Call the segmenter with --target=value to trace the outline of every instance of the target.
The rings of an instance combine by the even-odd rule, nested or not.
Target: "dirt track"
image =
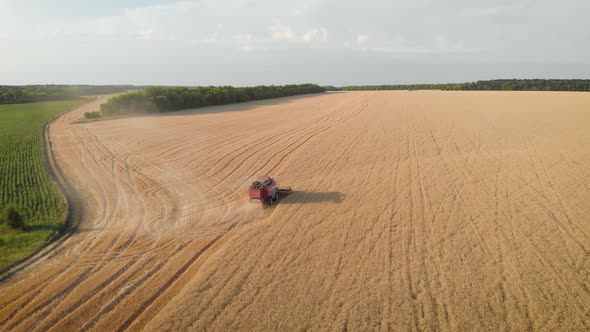
[[[590,93],[425,92],[357,92],[267,101],[158,116],[72,124],[83,113],[97,107],[99,101],[63,116],[49,127],[55,158],[84,201],[80,229],[48,256],[0,285],[0,330],[119,330],[123,329],[264,330],[320,329],[337,330],[464,330],[497,329],[590,330]],[[270,210],[248,201],[244,193],[251,179],[260,174],[273,174],[281,184],[293,186],[296,192]]]

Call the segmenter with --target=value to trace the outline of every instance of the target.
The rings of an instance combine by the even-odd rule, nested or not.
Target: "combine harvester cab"
[[[290,194],[292,190],[291,187],[279,188],[276,182],[273,177],[267,176],[262,176],[253,182],[248,191],[249,196],[251,200],[256,199],[262,201],[262,203],[266,205],[271,206],[280,199]]]

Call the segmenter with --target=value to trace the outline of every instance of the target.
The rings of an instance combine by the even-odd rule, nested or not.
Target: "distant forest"
[[[116,93],[146,88],[141,92],[133,92],[128,96],[122,98],[133,104],[132,100],[138,103],[142,99],[150,99],[158,111],[168,111],[191,107],[198,107],[210,105],[215,105],[301,94],[330,91],[385,90],[487,90],[510,91],[590,91],[590,80],[584,79],[498,79],[463,83],[423,84],[388,85],[359,85],[338,87],[332,86],[321,87],[314,84],[272,86],[242,87],[238,88],[229,86],[211,87],[154,87],[123,85],[52,85],[0,86],[0,104],[10,104],[74,99],[87,95],[95,95]],[[107,108],[107,112],[117,112],[115,105],[112,110]],[[117,102],[122,103],[123,99]]]
[[[325,92],[324,88],[314,84],[302,84],[298,85],[268,86],[245,87],[216,86],[190,88],[182,87],[153,87],[138,91],[116,96],[101,106],[101,112],[103,116],[114,116],[132,114],[167,112],[185,109],[216,105],[220,105],[289,96]],[[95,116],[90,114],[86,117]]]
[[[326,90],[343,90],[347,91],[366,90],[480,90],[515,91],[590,91],[590,80],[580,79],[500,79],[496,80],[488,80],[464,83],[450,84],[421,84],[399,85],[384,85],[362,86],[346,86],[339,88],[330,87]]]
[[[10,104],[36,102],[47,101],[65,100],[77,98],[81,96],[107,94],[121,92],[138,88],[128,85],[113,85],[115,86],[101,85],[39,85],[17,86],[4,86],[0,85],[0,104]]]
[[[334,90],[351,91],[377,90],[460,90],[459,85],[461,84],[411,84],[407,85],[376,85],[354,86],[345,86],[338,88],[334,88]]]

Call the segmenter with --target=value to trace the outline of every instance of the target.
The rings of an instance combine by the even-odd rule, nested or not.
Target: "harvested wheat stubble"
[[[163,115],[79,124],[70,124],[87,111],[95,110],[103,99],[63,116],[49,127],[56,160],[85,201],[80,229],[47,257],[0,285],[0,326],[2,330],[286,330],[300,329],[355,330],[496,330],[501,329],[586,330],[590,329],[590,182],[590,94],[579,93],[398,91],[330,93],[319,96],[289,98]],[[273,174],[281,184],[293,186],[296,191],[269,210],[247,200],[246,190],[253,176]]]

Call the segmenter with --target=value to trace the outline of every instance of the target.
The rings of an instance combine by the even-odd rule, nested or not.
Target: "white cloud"
[[[566,70],[554,76],[588,76],[590,52],[588,37],[590,22],[584,15],[590,11],[590,0],[483,0],[479,1],[451,0],[443,2],[432,0],[401,0],[397,1],[373,0],[360,4],[352,0],[338,1],[338,15],[333,15],[334,2],[326,0],[302,0],[295,2],[264,0],[253,1],[241,0],[161,0],[148,2],[158,4],[126,9],[129,4],[103,2],[98,11],[89,11],[80,1],[62,0],[0,0],[0,41],[11,46],[0,51],[0,70],[6,82],[27,80],[51,82],[53,76],[41,74],[53,70],[63,74],[64,80],[85,80],[81,70],[69,70],[74,62],[84,69],[90,58],[107,70],[94,69],[88,79],[110,83],[118,76],[122,82],[167,82],[171,84],[186,82],[193,84],[196,79],[230,83],[251,82],[253,75],[246,75],[242,68],[265,71],[271,64],[281,69],[256,77],[266,82],[310,80],[321,72],[318,68],[332,68],[334,75],[324,78],[328,81],[336,77],[353,80],[345,70],[350,62],[358,61],[358,65],[376,68],[373,74],[365,73],[361,75],[369,80],[382,73],[385,81],[395,76],[385,74],[384,68],[399,65],[413,82],[416,70],[403,66],[403,62],[427,64],[457,61],[481,64],[483,76],[498,76],[494,64],[501,64],[507,73],[528,73],[520,63],[569,64]],[[153,68],[153,63],[167,63],[167,78],[155,77],[147,68]],[[441,76],[444,80],[474,77],[453,72]],[[122,64],[130,64],[116,73],[107,71]],[[298,64],[308,64],[312,59],[314,64],[305,72]],[[445,71],[437,66],[427,79]],[[547,64],[531,74],[543,74]],[[293,63],[292,70],[284,68],[285,61]],[[136,5],[148,1],[131,1]],[[41,59],[34,54],[45,54]],[[208,73],[205,68],[216,68]],[[184,82],[178,77],[188,77]]]
[[[254,36],[252,34],[248,33],[244,34],[238,34],[237,39],[240,41],[249,43],[250,42],[254,41]]]
[[[464,8],[458,12],[458,16],[463,17],[481,19],[481,17],[506,14],[514,13],[527,8],[529,4],[523,3],[503,3],[503,4],[483,6],[473,8],[473,7]]]
[[[137,35],[140,39],[145,40],[151,40],[153,36],[153,30],[149,29],[151,30],[146,30],[138,32]]]
[[[277,40],[284,39],[289,40],[293,38],[293,33],[290,31],[272,31],[272,35],[271,33],[272,38]]]
[[[321,41],[326,41],[327,39],[327,33],[326,29],[322,28],[315,28],[313,29],[308,31],[304,33],[303,34],[301,38],[304,42]]]
[[[358,34],[355,39],[355,42],[357,46],[361,46],[365,44],[369,39],[368,35],[360,34]]]
[[[290,27],[282,25],[283,24],[278,23],[268,28],[271,32],[271,38],[275,40],[289,40],[293,39],[294,35]]]

